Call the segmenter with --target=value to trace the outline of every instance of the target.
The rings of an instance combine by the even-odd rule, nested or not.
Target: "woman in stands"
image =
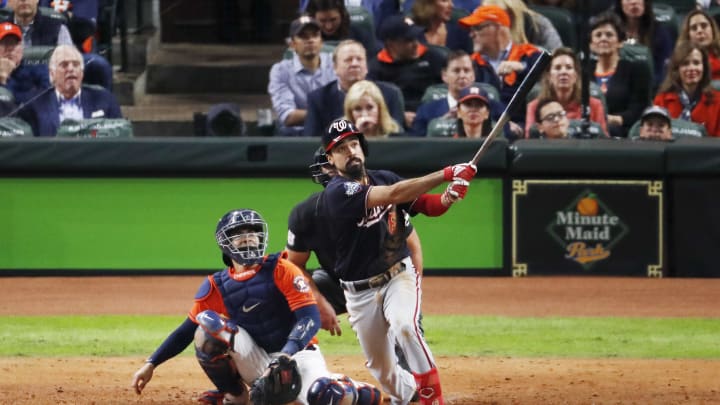
[[[310,0],[306,9],[306,13],[313,17],[319,22],[321,29],[323,42],[327,44],[336,44],[345,39],[353,39],[363,44],[369,57],[376,54],[380,49],[379,45],[372,30],[363,30],[357,25],[351,23],[350,14],[346,8],[343,0]]]
[[[459,95],[457,114],[458,118],[454,138],[479,138],[487,136],[490,132],[492,128],[490,116],[489,101],[486,93],[479,87],[474,85],[462,90]]]
[[[574,50],[562,46],[554,51],[548,69],[543,76],[539,96],[528,104],[526,111],[526,125],[525,129],[526,137],[529,137],[530,129],[536,120],[536,111],[539,99],[548,99],[558,101],[567,113],[568,119],[582,119],[581,102],[582,85],[580,78],[580,65]],[[595,97],[590,97],[589,103],[590,111],[590,121],[598,123],[604,132],[607,133],[606,113],[602,101]]]
[[[604,12],[590,19],[590,50],[597,59],[594,75],[594,80],[605,95],[607,110],[607,122],[609,134],[614,137],[626,137],[629,130],[640,117],[644,108],[650,104],[651,78],[647,73],[647,66],[642,62],[621,59],[620,51],[624,35],[619,18],[613,12]]]
[[[715,20],[707,12],[697,9],[689,12],[684,19],[678,39],[678,43],[685,42],[690,42],[701,47],[706,50],[708,56],[712,80],[720,80],[720,34],[718,26]]]
[[[370,81],[366,80],[362,80],[355,83],[349,88],[344,100],[344,111],[345,119],[352,121],[359,130],[367,137],[385,137],[402,132],[402,128],[391,116],[388,109],[381,92],[377,85]]]
[[[676,39],[668,28],[656,22],[652,6],[652,0],[615,0],[614,11],[622,19],[622,25],[625,29],[626,44],[640,44],[648,47],[652,55],[654,70],[653,88],[656,88],[665,76],[667,62],[671,56]]]
[[[416,0],[412,6],[411,17],[415,23],[425,28],[424,36],[420,40],[425,43],[438,46],[442,46],[452,50],[463,50],[471,54],[473,49],[472,41],[469,35],[468,31],[462,29],[458,24],[456,19],[453,20],[453,0]]]
[[[654,104],[665,107],[674,119],[678,118],[704,125],[709,136],[720,137],[720,92],[712,88],[708,58],[704,49],[689,42],[678,43],[671,58],[667,76],[661,85],[654,100]]]
[[[558,32],[549,19],[542,15],[532,10],[521,0],[484,0],[482,5],[495,5],[500,7],[507,11],[511,19],[511,31],[513,41],[517,43],[530,43],[534,45],[539,46],[551,52],[563,45],[562,41]]]

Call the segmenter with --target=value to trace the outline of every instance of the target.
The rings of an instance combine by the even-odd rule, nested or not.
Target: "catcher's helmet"
[[[328,127],[323,135],[323,145],[327,154],[339,143],[346,138],[353,136],[356,136],[360,142],[363,152],[366,157],[368,156],[368,146],[363,133],[358,130],[352,122],[344,118],[340,118],[333,121]]]
[[[219,221],[217,225],[215,234],[218,245],[222,251],[225,264],[229,265],[233,264],[227,259],[230,258],[241,264],[246,265],[261,263],[266,252],[268,237],[268,231],[266,223],[259,213],[251,209],[237,209],[226,213]],[[250,229],[260,242],[255,246],[251,245],[237,246],[233,241],[240,238],[240,231]]]

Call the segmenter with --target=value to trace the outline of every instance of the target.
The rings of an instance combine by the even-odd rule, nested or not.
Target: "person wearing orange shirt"
[[[320,405],[319,398],[324,405],[332,394],[332,375],[328,370],[315,336],[320,326],[320,315],[310,283],[301,269],[288,260],[286,252],[265,255],[268,239],[267,224],[257,211],[250,209],[238,209],[227,212],[218,222],[215,234],[226,268],[210,275],[203,282],[196,293],[194,303],[182,324],[170,335],[133,376],[132,386],[139,395],[152,377],[157,366],[180,353],[193,341],[199,364],[217,389],[204,392],[199,399],[201,403],[244,405],[249,403],[250,385],[264,374],[271,362],[282,357],[288,357],[296,362],[301,382],[296,401],[306,405]],[[381,399],[380,392],[368,384],[357,384],[350,380],[349,389],[369,391],[376,399],[362,405],[377,405]]]

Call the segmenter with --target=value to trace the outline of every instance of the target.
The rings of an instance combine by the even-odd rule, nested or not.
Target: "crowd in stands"
[[[69,128],[61,129],[63,123],[72,123],[76,126],[86,121],[122,119],[119,105],[112,91],[112,67],[106,58],[98,54],[94,41],[99,7],[98,0],[80,0],[71,2],[66,0],[8,0],[3,2],[0,11],[0,96],[0,126],[20,120],[27,124],[28,135],[41,136],[57,136],[60,132],[68,134]]]
[[[512,112],[503,133],[511,141],[521,138],[631,138],[665,140],[678,136],[720,136],[720,54],[720,32],[715,18],[720,18],[720,0],[689,0],[683,9],[682,1],[646,0],[354,0],[303,0],[289,31],[287,58],[272,66],[269,89],[277,119],[276,135],[319,136],[330,121],[341,116],[354,122],[369,137],[410,136],[482,137],[487,135],[542,52],[551,53],[550,64],[524,104]],[[585,49],[588,60],[580,60]]]

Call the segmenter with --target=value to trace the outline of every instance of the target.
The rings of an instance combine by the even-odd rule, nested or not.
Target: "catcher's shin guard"
[[[438,368],[433,368],[429,371],[422,374],[417,374],[413,373],[417,385],[418,393],[418,398],[421,405],[444,405],[444,401],[442,394],[439,375],[437,369]]]
[[[199,326],[196,331],[194,340],[196,356],[200,365],[208,377],[215,385],[219,391],[241,397],[247,390],[228,352],[234,336],[234,328],[226,323],[215,311],[204,311],[196,316]]]
[[[356,387],[358,394],[356,405],[380,405],[383,401],[383,397],[381,391],[377,388],[369,384],[365,383],[356,383]]]

